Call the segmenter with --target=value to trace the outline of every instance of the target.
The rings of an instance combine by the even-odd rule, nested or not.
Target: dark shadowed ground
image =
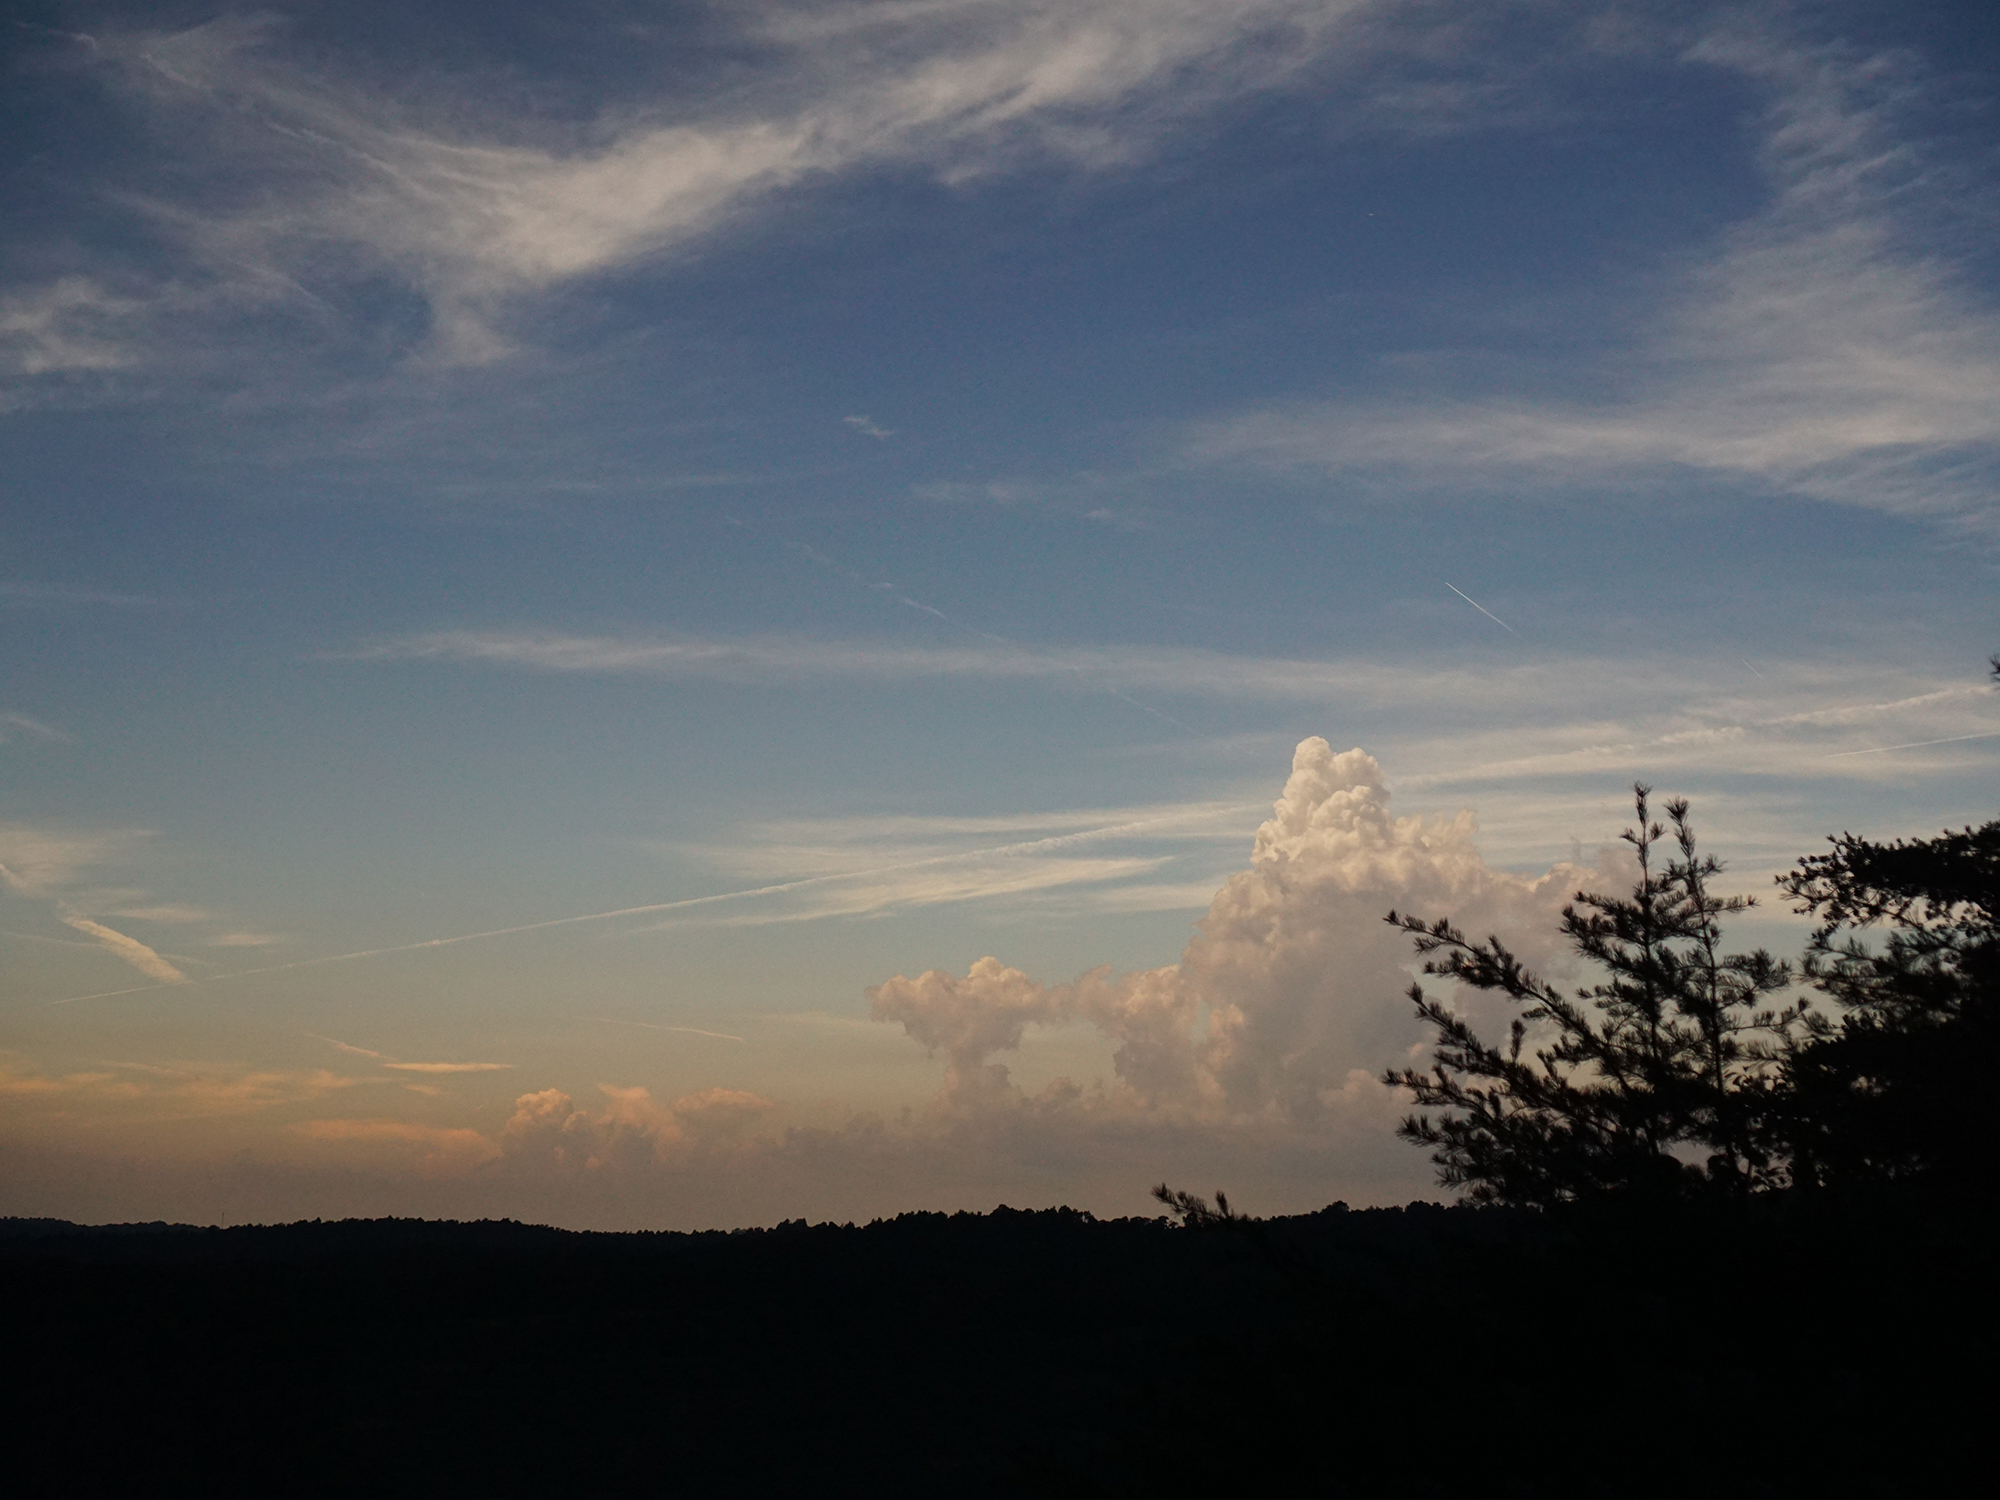
[[[281,1494],[546,1494],[610,1484],[620,1493],[1561,1495],[1935,1495],[1989,1422],[1988,1241],[1964,1203],[1930,1197],[1798,1204],[1713,1219],[1567,1221],[1468,1208],[1333,1209],[1242,1229],[1180,1229],[1156,1220],[1100,1221],[1065,1208],[695,1235],[580,1234],[508,1223],[353,1222],[225,1229],[0,1222],[6,1344],[19,1373],[9,1466],[88,1493],[176,1482]]]

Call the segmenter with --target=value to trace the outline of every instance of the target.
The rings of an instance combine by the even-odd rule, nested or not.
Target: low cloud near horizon
[[[1155,1178],[1222,1174],[1266,1210],[1410,1196],[1428,1176],[1422,1157],[1391,1135],[1404,1104],[1378,1075],[1419,1055],[1424,1043],[1405,996],[1411,960],[1406,937],[1381,920],[1390,907],[1448,916],[1474,931],[1504,931],[1532,963],[1551,960],[1555,911],[1579,886],[1617,879],[1616,869],[1560,864],[1537,878],[1493,869],[1481,855],[1471,814],[1437,820],[1393,816],[1383,768],[1360,748],[1338,753],[1318,736],[1300,743],[1272,814],[1256,831],[1248,865],[1225,881],[1178,962],[1122,975],[1103,968],[1051,985],[988,955],[959,972],[891,976],[869,990],[875,1024],[897,1027],[941,1062],[941,1085],[928,1101],[888,1120],[864,1113],[827,1126],[785,1125],[780,1101],[715,1086],[660,1104],[646,1087],[603,1083],[595,1105],[553,1087],[522,1092],[503,1128],[368,1116],[301,1120],[292,1133],[308,1147],[265,1165],[265,1173],[345,1171],[395,1197],[394,1182],[448,1183],[464,1203],[569,1222],[648,1222],[680,1203],[732,1202],[752,1219],[802,1191],[826,1216],[853,1217],[995,1191],[1028,1202],[1041,1192],[1130,1210]],[[1059,1078],[1032,1092],[1013,1080],[1008,1063],[1031,1028],[1089,1027],[1113,1048],[1109,1077]],[[448,1076],[497,1064],[379,1064]],[[1280,1163],[1293,1185],[1270,1181]]]

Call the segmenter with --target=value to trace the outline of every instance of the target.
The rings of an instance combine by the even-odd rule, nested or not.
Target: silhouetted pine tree
[[[1990,1177],[1993,1171],[1989,1104],[1996,1044],[1996,993],[2000,993],[2000,821],[1930,839],[1877,844],[1842,833],[1827,854],[1806,857],[1778,882],[1803,912],[1821,918],[1805,957],[1804,973],[1846,1011],[1837,1025],[1823,1015],[1812,1016],[1805,1040],[1786,1061],[1780,1125],[1801,1183],[1825,1185],[1938,1171]],[[1857,930],[1885,928],[1880,945],[1865,945]]]
[[[1758,1010],[1755,1002],[1790,983],[1789,966],[1765,953],[1723,954],[1721,921],[1755,905],[1750,897],[1717,897],[1710,888],[1722,865],[1698,853],[1685,800],[1665,806],[1677,855],[1655,870],[1656,847],[1668,830],[1649,818],[1649,787],[1634,788],[1639,827],[1622,835],[1635,851],[1640,876],[1628,899],[1581,892],[1562,912],[1561,929],[1577,952],[1607,972],[1604,981],[1570,995],[1529,972],[1497,936],[1472,943],[1444,918],[1431,923],[1392,911],[1386,920],[1412,933],[1428,974],[1506,995],[1519,1009],[1504,1047],[1489,1045],[1443,1001],[1413,984],[1409,995],[1435,1034],[1432,1068],[1391,1070],[1384,1081],[1411,1090],[1421,1111],[1400,1123],[1400,1136],[1431,1148],[1443,1184],[1465,1188],[1472,1201],[1546,1206],[1610,1192],[1676,1196],[1704,1190],[1738,1194],[1782,1183],[1785,1164],[1774,1159],[1765,1120],[1777,1063],[1804,1009]]]

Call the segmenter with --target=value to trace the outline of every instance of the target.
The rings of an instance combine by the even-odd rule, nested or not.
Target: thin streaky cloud
[[[816,563],[833,568],[871,596],[891,595],[901,605],[929,616],[988,645],[1006,650],[1022,650],[1020,644],[1001,635],[971,625],[886,583],[872,583],[860,572],[819,550],[802,543],[783,541],[783,545],[806,556]],[[1125,704],[1191,736],[1199,732],[1170,714],[1137,699],[1113,685],[1099,681],[1091,685]],[[1082,667],[1074,667],[1073,672],[1079,679],[1085,675]],[[860,419],[848,418],[850,424]]]
[[[102,948],[100,943],[75,939],[67,939],[15,930],[0,930],[0,935],[26,941],[73,948],[94,950]]]
[[[724,902],[782,894],[828,884],[971,859],[1067,847],[1094,837],[1116,837],[1152,826],[1144,821],[1123,825],[846,872],[813,876],[746,889],[558,918],[507,927],[314,958],[190,979],[173,969],[176,979],[158,984],[68,997],[45,1003],[57,1006],[155,991],[176,984],[198,985],[292,971],[338,963],[442,948],[481,940],[629,917],[700,908]]]
[[[640,933],[695,925],[748,927],[822,921],[836,918],[869,916],[904,909],[1028,896],[1060,889],[1079,902],[1089,902],[1091,894],[1074,888],[1130,880],[1155,873],[1173,860],[1169,857],[1008,861],[1004,867],[976,868],[955,878],[948,876],[876,884],[848,885],[822,890],[805,909],[779,912],[755,911],[672,919],[637,929]]]
[[[364,1048],[316,1033],[302,1033],[307,1037],[325,1042],[346,1054],[376,1059],[382,1058],[385,1054],[369,1049]]]
[[[355,262],[397,277],[430,302],[436,360],[488,364],[514,352],[497,322],[509,301],[643,260],[712,232],[804,180],[894,165],[958,183],[1052,156],[1088,170],[1117,167],[1147,153],[1155,140],[1228,100],[1287,86],[1314,67],[1352,61],[1352,18],[1374,8],[1364,0],[1149,0],[1070,0],[1070,4],[900,7],[860,12],[895,22],[895,45],[884,47],[874,25],[817,32],[762,6],[738,42],[762,51],[755,85],[717,100],[608,100],[586,146],[554,120],[496,120],[469,91],[442,86],[390,109],[370,91],[294,65],[278,52],[279,27],[227,17],[186,30],[133,35],[101,50],[109,76],[164,116],[203,116],[220,150],[197,165],[213,177],[266,183],[254,210],[212,210],[192,194],[154,206],[155,219],[180,234],[193,263],[265,300]],[[49,311],[88,294],[58,286],[17,293],[28,359],[88,359],[90,350]]]
[[[687,1034],[739,1043],[745,1042],[745,1038],[737,1035],[690,1027],[606,1017],[593,1017],[588,1018],[599,1023],[634,1027],[665,1032]]]
[[[1207,801],[1141,804],[1127,807],[1105,807],[966,816],[901,813],[777,819],[755,825],[762,832],[778,837],[801,835],[842,838],[907,837],[936,837],[1034,830],[1078,830],[1102,825],[1154,820],[1197,826],[1248,808],[1262,806],[1267,799],[1256,801]]]
[[[346,1054],[375,1060],[385,1069],[423,1074],[452,1074],[512,1070],[513,1064],[490,1062],[443,1062],[398,1060],[385,1053],[351,1044],[316,1033],[301,1033],[307,1037],[325,1042]]]
[[[1446,587],[1480,613],[1512,634],[1516,634],[1512,627],[1453,585],[1446,581]]]
[[[161,606],[165,601],[153,597],[92,588],[14,581],[0,583],[0,603],[25,606],[38,605],[98,605],[120,608],[152,608]]]
[[[1901,126],[1902,101],[1926,92],[1911,56],[1817,50],[1749,29],[1724,27],[1685,55],[1688,65],[1725,68],[1768,95],[1758,159],[1772,193],[1767,207],[1719,236],[1635,343],[1603,362],[1596,399],[1520,394],[1526,378],[1488,396],[1361,403],[1282,401],[1196,425],[1186,451],[1199,462],[1242,461],[1283,469],[1384,473],[1406,481],[1509,474],[1538,489],[1554,482],[1601,485],[1610,474],[1645,482],[1689,470],[1726,474],[1768,490],[1887,512],[1986,537],[2000,534],[1993,478],[2000,452],[2000,309],[1923,234],[1956,211],[1918,136]]]
[[[897,680],[963,677],[1021,681],[1066,680],[1090,691],[1142,689],[1183,695],[1323,701],[1360,694],[1405,696],[1414,676],[1406,669],[1353,660],[1328,662],[1242,657],[1195,649],[1062,647],[1034,648],[993,638],[982,631],[980,645],[921,647],[796,637],[660,638],[567,635],[532,631],[441,631],[395,638],[343,652],[327,652],[322,659],[367,662],[441,662],[547,671],[610,674],[638,672],[726,681],[763,682],[832,676]],[[1453,673],[1461,692],[1492,687],[1493,674]],[[910,606],[957,624],[936,608],[911,601]],[[1159,713],[1126,697],[1131,706]]]
[[[5,743],[16,735],[25,735],[33,739],[51,743],[69,743],[72,737],[66,732],[24,714],[9,712],[0,715],[0,743]]]
[[[1993,738],[2000,738],[2000,730],[1986,732],[1851,751],[1836,753],[1825,758],[1832,759],[1887,753],[1894,751]]]
[[[143,906],[123,906],[108,914],[120,917],[167,924],[186,924],[212,921],[212,914],[205,909],[184,903],[156,903]]]
[[[70,915],[61,918],[67,925],[96,939],[101,947],[128,964],[160,982],[160,987],[187,985],[193,981],[171,962],[146,944],[85,917]]]

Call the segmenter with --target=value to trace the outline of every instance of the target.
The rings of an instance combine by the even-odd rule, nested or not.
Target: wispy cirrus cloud
[[[61,730],[25,714],[9,712],[0,714],[0,745],[15,739],[44,743],[68,743],[72,736]]]
[[[152,1116],[174,1118],[244,1113],[311,1100],[360,1085],[367,1081],[321,1069],[248,1068],[217,1063],[164,1064],[109,1060],[66,1072],[46,1073],[22,1067],[18,1054],[0,1054],[0,1095],[14,1095],[57,1107],[135,1107]]]
[[[1143,155],[1164,132],[1230,98],[1283,85],[1330,58],[1369,0],[1250,0],[1222,7],[1195,0],[1028,2],[747,8],[733,16],[725,47],[758,57],[754,74],[727,68],[727,86],[695,84],[670,97],[599,98],[589,123],[492,112],[475,80],[428,79],[420,90],[307,66],[287,57],[276,21],[227,17],[185,30],[99,35],[93,55],[130,96],[181,121],[196,190],[150,202],[152,221],[186,245],[193,273],[234,284],[239,302],[314,304],[308,283],[389,272],[427,300],[434,356],[451,363],[482,363],[508,352],[503,315],[511,299],[658,256],[813,178],[899,163],[961,182],[1033,157],[1098,169]],[[126,362],[131,355],[93,327],[127,309],[88,280],[74,276],[16,293],[10,324],[35,371]]]
[[[0,367],[25,376],[116,370],[137,362],[138,355],[125,344],[128,318],[142,306],[132,298],[116,296],[90,278],[71,275],[44,286],[0,294]]]
[[[75,889],[90,875],[106,868],[130,865],[140,858],[153,837],[148,831],[131,829],[87,830],[0,822],[0,883],[18,894],[44,900]]]
[[[1907,58],[1810,47],[1746,25],[1719,29],[1682,54],[1683,67],[1731,72],[1768,92],[1757,159],[1769,187],[1768,203],[1674,277],[1675,290],[1639,342],[1595,361],[1597,395],[1410,396],[1398,401],[1279,402],[1201,424],[1189,439],[1196,460],[1460,480],[1475,474],[1578,484],[1696,469],[1798,495],[1942,522],[1955,529],[2000,536],[1994,484],[2000,466],[2000,312],[1923,230],[1966,211],[1966,201],[1904,125],[1903,101],[1924,86]]]
[[[892,815],[763,821],[735,829],[727,842],[672,846],[673,856],[697,860],[734,878],[783,883],[805,877],[809,883],[745,910],[673,916],[661,924],[748,925],[879,915],[895,911],[976,902],[1028,907],[1057,896],[1075,911],[1177,909],[1205,904],[1213,885],[1188,881],[1187,859],[1197,851],[1233,850],[1264,802],[1199,802],[1035,811],[978,817]],[[1157,877],[1169,869],[1179,870],[1179,883],[1167,887]],[[1220,867],[1223,856],[1213,854],[1204,864]]]
[[[449,664],[559,673],[638,674],[751,684],[814,680],[1019,682],[1063,691],[1102,690],[1168,699],[1320,706],[1346,716],[1394,708],[1401,764],[1413,748],[1430,746],[1431,725],[1450,731],[1435,747],[1462,768],[1523,758],[1484,754],[1484,747],[1502,742],[1604,746],[1677,761],[1725,738],[1768,747],[1797,765],[1802,753],[1829,756],[1889,742],[1879,736],[1899,724],[1898,742],[1978,732],[1989,724],[1995,689],[1984,681],[1920,676],[1857,662],[1768,662],[1761,673],[1735,658],[1725,661],[1541,655],[1517,664],[1472,668],[1425,657],[1407,661],[1338,657],[1316,660],[1250,656],[1183,648],[1130,646],[1029,646],[996,640],[943,647],[788,636],[722,638],[573,635],[534,631],[441,631],[379,641],[328,659]]]
[[[208,946],[226,948],[250,948],[270,946],[285,941],[284,936],[280,934],[249,931],[229,931],[208,939]]]
[[[153,832],[129,828],[97,829],[0,823],[0,890],[42,904],[45,914],[90,939],[86,947],[113,954],[159,984],[187,984],[194,981],[173,959],[119,928],[132,922],[180,929],[222,923],[226,918],[196,903],[158,899],[143,885],[131,883],[136,872],[159,857]],[[239,929],[198,940],[211,947],[263,946],[281,940],[274,935]],[[31,941],[49,941],[42,934],[16,933]]]
[[[106,914],[145,921],[170,924],[188,924],[212,921],[212,914],[203,908],[185,903],[168,902],[124,906]]]
[[[79,916],[71,915],[62,918],[68,926],[95,939],[102,947],[150,978],[166,984],[186,984],[188,976],[148,945],[95,921]]]
[[[347,1055],[368,1058],[387,1070],[412,1073],[444,1075],[509,1071],[513,1065],[507,1063],[472,1061],[407,1061],[396,1059],[385,1053],[314,1033],[305,1033],[315,1040],[322,1041]]]
[[[380,662],[438,662],[592,674],[642,673],[731,681],[789,681],[814,677],[891,680],[959,677],[1046,682],[1199,696],[1304,701],[1406,694],[1413,680],[1464,693],[1505,692],[1491,687],[1493,674],[1473,671],[1433,671],[1351,660],[1317,661],[1245,656],[1187,648],[1059,646],[1042,648],[996,641],[958,646],[923,646],[782,636],[724,638],[567,635],[553,632],[456,630],[417,634],[374,642],[328,658]]]
[[[157,606],[162,602],[152,597],[109,590],[23,581],[0,582],[0,604],[20,607],[70,605],[100,605],[119,608],[148,608]]]
[[[327,1119],[300,1122],[291,1128],[314,1142],[376,1154],[385,1153],[421,1175],[447,1175],[472,1170],[501,1156],[500,1148],[486,1136],[471,1128],[440,1126],[387,1118]]]

